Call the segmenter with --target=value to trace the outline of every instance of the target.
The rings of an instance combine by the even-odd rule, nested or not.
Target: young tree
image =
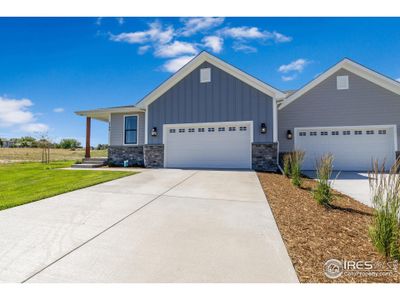
[[[52,144],[50,139],[47,134],[41,134],[39,139],[37,143],[38,143],[39,147],[42,148],[42,158],[41,156],[42,163],[46,163],[46,164],[50,163],[50,148]]]

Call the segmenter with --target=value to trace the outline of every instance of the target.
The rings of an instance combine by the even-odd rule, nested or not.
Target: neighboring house
[[[281,152],[286,152],[301,148],[306,154],[303,169],[314,169],[316,159],[325,153],[332,153],[334,157],[334,166],[336,170],[366,170],[371,169],[372,159],[378,159],[381,163],[386,159],[386,166],[391,168],[398,154],[399,142],[397,127],[400,123],[400,83],[371,70],[348,59],[344,59],[340,62],[285,99],[280,105],[278,114],[279,148]],[[288,135],[293,137],[288,140]]]
[[[397,149],[397,124],[400,119],[400,83],[383,76],[347,59],[342,61],[296,92],[284,93],[203,51],[171,77],[135,105],[76,112],[87,117],[87,151],[86,156],[90,156],[90,118],[109,122],[109,160],[112,164],[121,165],[127,160],[130,166],[192,168],[237,168],[273,171],[277,169],[278,154],[298,149],[306,150],[305,169],[313,169],[316,158],[330,151],[335,157],[335,168],[342,170],[367,170],[371,164],[371,158],[386,159],[388,164],[393,163]]]
[[[10,148],[15,146],[15,141],[2,139],[2,141],[1,139],[2,143],[0,143],[0,147],[5,148]]]

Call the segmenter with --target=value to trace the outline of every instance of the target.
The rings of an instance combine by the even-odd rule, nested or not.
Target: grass
[[[392,167],[390,173],[386,175],[384,163],[381,167],[376,160],[373,164],[373,171],[369,173],[369,180],[370,190],[372,193],[372,202],[375,209],[374,220],[369,231],[372,242],[378,251],[387,257],[398,259],[400,258],[400,226],[399,222],[400,206],[400,178],[398,174],[399,165],[399,161]]]
[[[38,148],[0,148],[0,163],[8,162],[31,161],[41,161],[42,149]],[[71,150],[67,149],[50,149],[50,160],[53,161],[74,160],[78,160],[84,158],[85,153],[84,149]],[[107,157],[107,150],[91,150],[91,157]]]
[[[134,172],[112,171],[61,170],[59,168],[69,167],[74,161],[59,161],[45,164],[35,162],[25,163],[20,163],[0,164],[0,210],[28,203],[67,192],[94,185],[126,176],[135,174]]]
[[[316,160],[316,165],[317,185],[313,192],[314,199],[320,204],[329,207],[332,201],[333,195],[331,187],[331,183],[330,179],[332,175],[333,165],[333,154],[326,154]]]

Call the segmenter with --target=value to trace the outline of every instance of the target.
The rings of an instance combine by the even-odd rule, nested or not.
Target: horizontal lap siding
[[[138,121],[139,130],[138,133],[138,142],[140,145],[144,144],[145,121],[145,113],[113,113],[111,115],[110,138],[110,146],[119,146],[123,145],[124,141],[124,115],[130,115],[137,114],[139,118]]]
[[[291,151],[294,145],[293,140],[289,140],[285,137],[288,129],[294,133],[294,127],[315,127],[377,125],[384,125],[391,124],[400,125],[400,96],[389,91],[344,69],[341,69],[305,94],[281,110],[278,110],[279,133],[278,135],[281,152]],[[349,75],[349,90],[337,90],[336,85],[336,76]]]
[[[266,95],[227,73],[212,65],[204,62],[202,65],[192,72],[173,87],[149,105],[148,111],[149,123],[148,121],[149,131],[153,127],[157,127],[159,133],[157,137],[152,137],[148,131],[148,138],[149,144],[161,144],[163,140],[162,135],[163,124],[188,123],[218,122],[235,121],[254,121],[254,142],[272,142],[273,124],[273,101],[271,97]],[[200,83],[200,68],[211,67],[211,82],[207,83]],[[260,134],[260,123],[266,123],[268,130],[267,134]]]

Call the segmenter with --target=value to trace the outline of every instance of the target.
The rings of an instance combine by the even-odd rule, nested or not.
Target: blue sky
[[[350,58],[395,79],[400,79],[400,18],[171,18],[0,18],[0,137],[16,137],[24,135],[37,135],[44,130],[54,141],[66,137],[74,137],[84,142],[85,119],[75,115],[73,111],[103,107],[134,104],[169,76],[178,68],[201,50],[206,50],[273,86],[282,90],[297,89],[344,57]],[[107,124],[93,121],[92,144],[107,143]]]

